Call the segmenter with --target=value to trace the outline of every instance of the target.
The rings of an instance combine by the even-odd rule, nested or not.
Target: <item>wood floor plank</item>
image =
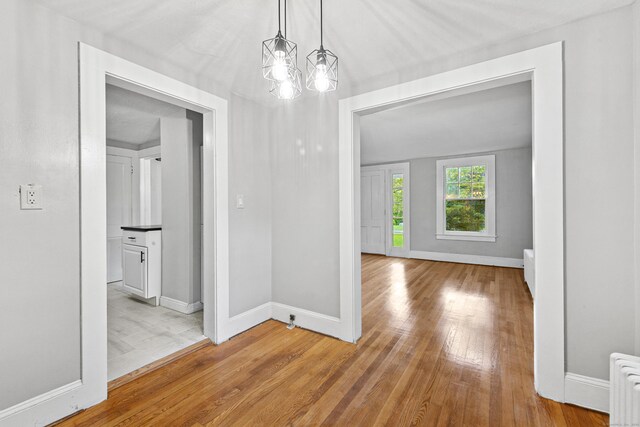
[[[470,426],[607,426],[607,415],[568,405],[564,405],[538,397],[533,386],[533,323],[532,301],[520,269],[514,269],[362,255],[363,335],[356,345],[297,328],[288,331],[280,322],[268,321],[219,346],[205,346],[110,391],[108,400],[60,423],[64,426],[255,425],[322,425],[369,426],[385,425]]]

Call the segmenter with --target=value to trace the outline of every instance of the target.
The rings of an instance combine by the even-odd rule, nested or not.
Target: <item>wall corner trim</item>
[[[411,250],[410,253],[410,258],[417,259],[436,261],[471,264],[494,266],[502,267],[521,268],[525,267],[523,259],[515,258],[495,257],[478,255],[458,254],[434,252]]]
[[[259,324],[271,319],[271,301],[263,304],[231,317],[223,324],[219,334],[220,343],[226,341],[232,337],[241,333]]]
[[[599,379],[572,373],[566,373],[565,378],[565,402],[605,413],[609,413],[609,381]]]

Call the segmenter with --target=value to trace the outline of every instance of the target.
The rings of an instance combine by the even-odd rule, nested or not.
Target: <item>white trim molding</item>
[[[229,326],[226,330],[227,335],[223,337],[226,340],[251,328],[259,324],[271,319],[282,322],[288,323],[290,314],[296,315],[295,324],[303,328],[330,336],[340,338],[340,319],[319,313],[275,302],[269,302],[237,315],[229,319]]]
[[[229,319],[220,340],[224,341],[272,318],[271,313],[271,302],[268,302],[261,305],[234,316]]]
[[[609,387],[609,381],[594,378],[572,373],[566,373],[565,380],[565,402],[602,412],[609,413]]]
[[[289,315],[292,314],[295,316],[295,324],[300,327],[334,337],[340,338],[341,332],[341,323],[339,318],[334,317],[284,304],[272,302],[272,319],[287,323],[289,322]]]
[[[469,91],[479,90],[489,84],[498,86],[525,80],[532,80],[533,139],[532,143],[534,247],[535,252],[536,290],[534,309],[534,379],[536,391],[544,397],[559,401],[564,401],[565,373],[564,258],[564,121],[563,42],[551,44],[351,97],[339,100],[339,227],[340,275],[340,307],[341,339],[354,342],[362,335],[361,301],[360,210],[360,115],[432,96],[441,96],[450,90]]]
[[[410,258],[417,259],[446,262],[470,264],[493,266],[516,268],[524,268],[524,259],[499,257],[465,254],[459,254],[423,251],[412,250],[410,253]]]
[[[70,413],[76,412],[78,408],[73,406],[74,395],[82,386],[82,381],[78,380],[73,382],[52,390],[0,411],[0,425],[14,426],[23,425],[44,425],[49,424],[52,420],[56,420],[62,418]],[[58,403],[60,400],[70,407]]]
[[[186,314],[191,314],[204,309],[202,302],[198,301],[193,303],[188,303],[178,300],[164,296],[160,296],[159,304],[164,307]]]
[[[436,239],[477,241],[488,242],[495,242],[496,238],[496,234],[495,165],[495,155],[490,154],[488,155],[472,156],[441,159],[436,161],[436,207]],[[471,167],[474,166],[485,166],[485,230],[481,232],[459,231],[448,231],[445,226],[446,222],[446,207],[447,185],[446,168],[452,168]]]

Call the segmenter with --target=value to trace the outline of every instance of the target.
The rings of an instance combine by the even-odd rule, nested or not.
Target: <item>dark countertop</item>
[[[150,231],[155,231],[160,230],[162,229],[161,225],[138,225],[136,226],[122,226],[121,228],[122,230],[135,231],[145,232]]]

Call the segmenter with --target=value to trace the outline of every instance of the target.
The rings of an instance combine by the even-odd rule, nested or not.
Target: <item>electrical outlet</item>
[[[42,185],[26,184],[28,185],[20,185],[20,192],[21,210],[39,210],[43,209],[42,204]]]

